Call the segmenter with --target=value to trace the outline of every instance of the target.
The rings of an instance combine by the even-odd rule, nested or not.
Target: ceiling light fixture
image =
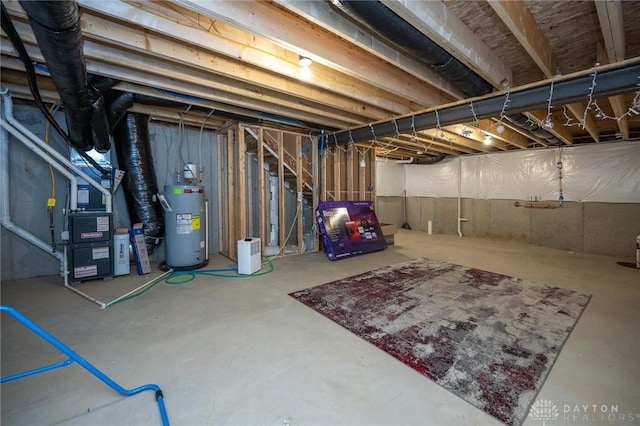
[[[300,55],[299,58],[298,64],[303,67],[308,67],[312,64],[312,60],[308,57]]]
[[[491,145],[492,143],[492,139],[490,135],[485,135],[484,141],[484,145]]]
[[[497,127],[497,132],[501,134],[505,131],[505,128],[503,124],[499,124]]]

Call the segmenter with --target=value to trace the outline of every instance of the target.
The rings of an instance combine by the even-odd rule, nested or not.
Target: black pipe
[[[480,96],[491,92],[494,87],[473,71],[396,14],[379,1],[343,1],[342,5],[349,11],[361,19],[375,31],[409,52],[443,76],[468,96]]]
[[[122,183],[132,225],[136,223],[142,223],[148,251],[150,255],[160,243],[164,235],[164,218],[162,208],[155,199],[158,193],[158,189],[149,138],[148,127],[149,116],[136,113],[128,113],[117,123],[113,134],[119,166],[125,173]]]
[[[47,63],[52,80],[60,95],[65,111],[68,133],[73,145],[77,150],[88,151],[93,147],[90,121],[91,111],[87,86],[87,77],[79,19],[78,7],[76,1],[27,1],[23,0],[19,2],[28,16],[30,24],[44,58]]]
[[[445,153],[441,153],[436,156],[435,156],[428,158],[414,158],[414,160],[410,163],[413,164],[428,165],[438,163],[445,159],[449,155]]]
[[[1,9],[1,26],[7,35],[14,48],[18,53],[20,59],[24,65],[28,84],[35,103],[46,119],[67,144],[73,147],[70,137],[61,127],[51,114],[42,99],[37,84],[36,74],[33,63],[22,41],[13,24],[10,16],[5,7],[4,3],[0,3]],[[101,173],[103,177],[109,176],[109,172],[98,164],[94,159],[82,151],[78,151],[79,155]]]
[[[528,131],[535,136],[546,140],[548,144],[555,145],[563,145],[562,141],[549,132],[545,130],[536,123],[527,118],[524,114],[510,114],[506,116],[507,121],[519,127]]]

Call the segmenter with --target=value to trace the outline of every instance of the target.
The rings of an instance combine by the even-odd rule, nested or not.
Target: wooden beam
[[[529,54],[541,70],[542,70],[546,77],[550,78],[558,74],[557,60],[550,45],[544,34],[527,8],[525,3],[520,0],[487,0],[489,4]]]
[[[585,106],[581,103],[566,104],[567,109],[575,116],[584,127],[594,140],[596,142],[600,142],[600,137],[599,130],[596,123],[591,115],[587,113],[585,117]]]
[[[370,184],[372,188],[370,192],[370,200],[376,203],[376,181],[377,183],[376,177],[377,169],[376,154],[373,149],[370,153],[370,158],[369,162],[370,166]]]
[[[237,125],[233,128],[228,129],[227,134],[227,180],[228,184],[227,191],[228,195],[227,212],[228,218],[227,222],[228,232],[228,237],[227,244],[229,257],[233,260],[237,260],[237,250],[236,241],[237,241],[235,204],[236,200],[236,174],[234,158],[235,156],[235,134],[237,134]]]
[[[203,75],[198,76],[196,71],[192,71],[192,76],[176,71],[169,64],[160,64],[148,58],[143,66],[125,52],[105,46],[101,47],[90,41],[84,41],[87,69],[91,73],[129,82],[146,88],[148,92],[157,97],[163,97],[158,88],[173,95],[173,101],[221,110],[259,119],[270,119],[277,120],[278,116],[340,128],[348,127],[349,121],[326,119],[319,114],[308,115],[293,107],[285,108],[260,100],[251,100],[236,96],[232,93],[207,87],[211,79]],[[25,48],[32,59],[41,62],[45,62],[38,48],[29,44]],[[16,55],[8,40],[2,39],[0,43],[0,50],[3,54]],[[262,111],[269,111],[269,115]]]
[[[259,233],[261,240],[261,253],[264,253],[264,249],[270,232],[267,228],[266,190],[264,160],[264,153],[263,136],[264,130],[258,127],[257,132],[258,137],[257,140],[257,151],[258,187],[259,223],[260,229]]]
[[[218,152],[220,176],[218,180],[218,209],[219,213],[218,222],[219,232],[218,237],[219,251],[223,254],[228,255],[228,187],[227,181],[228,171],[226,161],[226,153],[225,149],[227,146],[225,133],[218,136]]]
[[[388,148],[393,149],[394,146],[403,147],[407,147],[412,150],[416,155],[418,150],[419,151],[425,152],[425,150],[452,155],[460,155],[461,152],[471,154],[477,152],[472,149],[461,147],[452,147],[449,143],[442,142],[435,138],[432,140],[426,136],[422,136],[422,138],[418,132],[417,139],[407,135],[401,135],[398,137],[391,137],[379,138],[377,147],[383,149]]]
[[[120,1],[79,0],[79,4],[87,9],[148,29],[184,43],[228,57],[234,58],[243,63],[271,72],[276,68],[279,74],[291,79],[345,96],[358,98],[378,107],[394,110],[401,105],[409,106],[408,102],[413,96],[386,93],[367,81],[373,68],[358,76],[348,75],[318,63],[310,76],[304,75],[298,63],[298,53],[284,49],[257,37],[252,36],[214,18],[199,15],[199,20],[207,20],[206,25],[194,25],[183,20],[169,19],[159,14],[146,11],[143,7],[156,5],[151,2],[140,3],[136,6]],[[439,93],[432,88],[426,88],[424,83],[420,83],[423,89],[408,84],[412,89],[397,90],[403,93],[415,89],[415,96],[419,98],[420,94],[425,96],[421,99],[439,98]],[[232,5],[220,2],[199,3],[203,8],[212,7],[220,7],[233,10],[235,6],[246,7],[255,2],[232,2]],[[394,80],[400,87],[405,83],[398,80],[398,70],[391,67],[395,72],[387,76],[389,80]],[[359,58],[364,62],[359,68],[368,66],[366,58]]]
[[[557,119],[553,115],[550,117],[552,125],[551,129],[545,126],[545,121],[547,117],[547,110],[533,110],[525,113],[528,117],[530,119],[547,131],[551,133],[567,145],[573,145],[573,136],[568,127],[564,126],[564,123]]]
[[[624,20],[622,12],[622,2],[613,0],[605,0],[603,1],[594,1],[602,33],[609,62],[617,62],[625,59],[625,31]]]
[[[285,186],[284,171],[284,158],[283,134],[281,131],[277,131],[277,135],[276,139],[278,144],[277,150],[278,158],[278,163],[277,167],[278,173],[278,179],[279,183],[278,187],[279,195],[278,193],[279,211],[278,219],[279,235],[279,248],[283,254],[285,253],[286,249],[285,249],[287,233],[286,220]]]
[[[303,187],[303,167],[302,150],[301,135],[296,133],[295,140],[296,177],[296,207],[299,211],[297,218],[297,238],[298,252],[302,254],[305,250],[303,235],[304,231]]]
[[[332,157],[334,180],[333,184],[334,200],[343,200],[341,192],[341,157],[344,151],[336,147],[336,151]]]
[[[333,9],[329,2],[286,0],[274,0],[277,4],[332,33],[354,45],[401,69],[419,79],[445,92],[453,98],[458,100],[467,96],[440,75],[415,58],[398,50],[396,46],[366,29],[355,26],[351,20]]]
[[[320,158],[320,168],[319,172],[320,176],[320,194],[319,201],[328,201],[327,192],[328,191],[327,184],[327,160],[328,154],[326,150],[325,150]]]
[[[355,184],[354,179],[354,156],[355,144],[350,144],[348,148],[347,148],[345,164],[346,170],[346,194],[347,200],[353,200],[354,196],[354,188]]]
[[[497,121],[483,119],[476,123],[480,129],[491,134],[495,138],[521,149],[527,149],[530,143],[530,139],[528,137],[514,129],[507,120],[503,120],[501,124],[502,124],[504,128],[500,134],[497,129],[498,125]]]
[[[246,167],[246,149],[244,128],[240,126],[237,127],[236,142],[236,152],[237,172],[236,176],[237,184],[236,206],[237,218],[237,239],[243,239],[249,237],[247,233],[247,202],[247,189],[246,184],[247,180]]]
[[[373,118],[382,118],[389,115],[389,111],[366,104],[362,104],[297,81],[274,74],[204,50],[185,49],[184,44],[163,38],[86,13],[81,16],[81,28],[86,39],[106,42],[119,47],[133,50],[163,60],[191,67],[208,74],[208,86],[220,90],[232,90],[236,94],[243,97],[259,99],[287,107],[296,107],[302,111],[311,112],[322,108],[330,114],[332,110],[344,111],[344,118],[353,117],[349,120],[361,121]],[[190,74],[189,70],[177,68],[176,71]],[[402,106],[401,110],[406,111],[408,106]]]
[[[625,140],[628,140],[630,137],[630,131],[628,117],[626,114],[627,112],[627,108],[625,100],[623,95],[617,95],[619,96],[610,97],[608,98],[611,105],[614,113],[616,117],[623,117],[619,120],[617,120],[619,130]]]
[[[298,55],[306,55],[318,63],[357,79],[367,81],[382,90],[424,105],[435,105],[440,99],[440,92],[429,85],[387,63],[363,51],[325,31],[320,31],[316,26],[265,2],[206,2],[191,0],[173,0],[188,9],[198,12],[209,18],[225,22],[259,37],[264,37],[276,44],[290,51],[297,63]],[[405,74],[399,78],[399,73]]]
[[[486,130],[475,126],[462,126],[456,125],[443,127],[443,130],[446,130],[450,134],[456,135],[462,139],[468,139],[484,145],[484,141],[488,135],[491,139],[491,146],[504,151],[507,150],[508,145],[495,135],[500,135],[497,131],[497,125],[494,124],[492,128],[488,126]],[[487,121],[491,120],[484,120]]]
[[[490,146],[485,145],[481,142],[476,141],[471,139],[465,138],[457,134],[444,129],[430,129],[426,130],[423,130],[417,133],[425,137],[436,139],[442,144],[449,146],[454,145],[454,149],[467,148],[471,148],[475,154],[475,152],[488,152],[492,150]]]
[[[503,61],[459,19],[439,0],[422,1],[406,0],[382,0],[384,4],[399,16],[412,25],[459,60],[468,66],[498,89],[512,86],[513,79],[512,72],[508,65]]]

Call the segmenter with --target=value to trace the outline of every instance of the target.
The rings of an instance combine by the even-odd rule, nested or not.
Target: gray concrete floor
[[[395,245],[384,251],[330,263],[322,252],[274,260],[275,270],[266,276],[240,279],[201,277],[185,285],[159,284],[140,297],[103,309],[62,287],[60,277],[45,277],[1,283],[2,302],[21,311],[123,386],[129,388],[152,382],[162,386],[169,417],[174,425],[496,425],[500,423],[334,323],[289,297],[287,293],[405,260],[423,256],[519,277],[594,295],[565,346],[537,398],[551,400],[558,408],[560,418],[546,425],[640,424],[640,270],[618,266],[616,260],[632,261],[633,253],[626,259],[576,253],[511,242],[483,240],[400,230]],[[131,397],[121,397],[76,364],[71,366],[1,385],[1,425],[155,425],[161,423],[151,391]],[[3,313],[1,358],[2,376],[65,359],[59,353]],[[107,302],[148,280],[135,275],[84,283],[78,288]],[[215,255],[209,267],[230,266],[227,259]],[[539,420],[527,418],[525,426],[543,425]]]

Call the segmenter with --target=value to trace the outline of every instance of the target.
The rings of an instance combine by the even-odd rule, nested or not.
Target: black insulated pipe
[[[111,130],[109,126],[106,103],[103,94],[120,82],[117,80],[105,77],[93,76],[90,80],[88,85],[89,97],[91,108],[91,119],[92,137],[95,150],[101,153],[108,152],[111,146],[110,139]]]
[[[162,208],[156,200],[158,189],[149,138],[148,125],[149,117],[143,114],[133,113],[128,113],[116,124],[113,135],[119,166],[125,173],[122,183],[132,226],[136,223],[142,223],[148,251],[150,255],[161,242],[164,235],[164,218]]]
[[[437,155],[429,158],[416,158],[410,163],[412,164],[416,164],[425,165],[438,163],[445,159],[449,155],[445,153],[441,153]]]
[[[28,16],[30,24],[47,65],[52,79],[59,93],[65,110],[68,133],[73,146],[78,150],[87,151],[93,147],[90,121],[91,115],[91,108],[89,104],[89,95],[86,82],[87,76],[80,28],[78,7],[76,1],[29,1],[23,0],[19,2]]]
[[[371,28],[403,49],[408,51],[443,76],[468,96],[480,96],[491,92],[493,88],[490,84],[473,71],[396,14],[379,1],[359,1],[343,1],[342,6],[366,23]]]

